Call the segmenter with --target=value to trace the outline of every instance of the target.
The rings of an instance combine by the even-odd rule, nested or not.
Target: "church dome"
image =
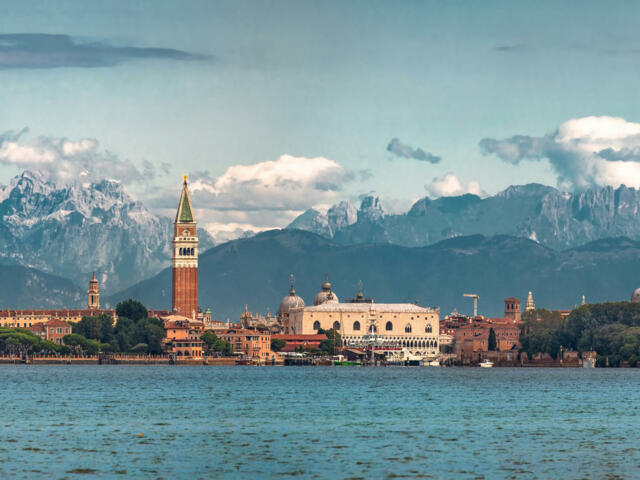
[[[634,303],[640,303],[640,288],[637,288],[633,293],[631,297],[630,301]]]
[[[292,287],[288,295],[283,298],[279,306],[278,312],[278,316],[281,316],[285,314],[288,314],[291,309],[303,307],[305,306],[303,299],[295,294],[294,288]]]
[[[335,303],[339,303],[339,300],[337,296],[331,289],[331,283],[326,278],[321,287],[321,291],[317,294],[314,300],[314,305],[316,306],[328,302]]]

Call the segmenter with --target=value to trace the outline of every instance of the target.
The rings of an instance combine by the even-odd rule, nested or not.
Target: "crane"
[[[474,318],[477,317],[477,311],[478,299],[480,298],[478,294],[468,294],[466,293],[462,295],[465,297],[472,298],[473,298],[474,304],[473,314]]]

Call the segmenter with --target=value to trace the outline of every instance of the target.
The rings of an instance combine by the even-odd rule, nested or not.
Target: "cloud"
[[[108,178],[120,181],[125,184],[136,182],[147,182],[154,179],[156,175],[156,167],[149,162],[144,162],[142,173],[131,161],[121,159],[116,155],[107,151],[100,151],[98,140],[85,138],[75,141],[64,138],[46,137],[42,136],[31,140],[22,140],[28,130],[26,128],[17,133],[9,131],[0,134],[0,164],[17,167],[22,170],[31,170],[41,172],[47,180],[58,185],[67,185],[79,180],[95,182]]]
[[[18,34],[0,34],[0,69],[23,68],[99,67],[108,67],[117,65],[127,60],[152,59],[159,59],[185,61],[202,60],[210,60],[210,56],[190,53],[185,51],[168,48],[145,48],[129,46],[114,46],[98,41],[82,43],[74,41],[70,36],[38,33],[20,33]]]
[[[398,138],[394,138],[388,143],[386,150],[399,157],[405,158],[409,158],[434,164],[441,162],[441,157],[434,155],[419,148],[414,149],[410,146],[402,143]]]
[[[345,185],[351,182],[361,181],[369,175],[368,171],[349,171],[335,161],[322,157],[310,158],[282,155],[278,159],[247,165],[235,165],[228,167],[220,176],[213,176],[204,170],[189,174],[189,186],[197,218],[218,241],[239,236],[239,232],[258,231],[285,226],[306,209],[323,205],[331,205],[337,201]],[[169,215],[174,214],[177,200],[176,188],[172,187],[159,195],[154,201],[154,206],[161,208]]]
[[[516,165],[524,160],[537,161],[547,158],[556,175],[561,188],[582,190],[594,186],[612,186],[625,185],[640,188],[640,123],[629,122],[622,118],[605,116],[591,116],[569,120],[562,124],[553,132],[541,137],[519,135],[501,140],[486,138],[480,141],[479,145],[483,155],[493,154],[508,163]]]
[[[474,194],[480,196],[484,195],[484,193],[479,182],[475,181],[470,181],[465,186],[454,173],[448,173],[441,177],[434,177],[431,183],[424,186],[430,196],[435,198],[440,197],[457,196],[465,194]]]

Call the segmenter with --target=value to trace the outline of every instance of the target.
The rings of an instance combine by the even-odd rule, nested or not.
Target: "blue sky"
[[[29,33],[27,55],[12,37],[0,38],[0,132],[30,130],[19,137],[5,134],[5,140],[26,148],[0,151],[0,180],[4,183],[26,166],[44,167],[28,155],[57,146],[54,163],[65,160],[60,141],[94,141],[83,154],[82,166],[100,165],[94,175],[116,176],[128,170],[105,167],[111,157],[141,172],[151,164],[155,175],[121,177],[137,195],[160,212],[173,206],[182,174],[191,173],[202,218],[213,229],[282,226],[302,209],[374,192],[395,209],[403,209],[419,197],[475,191],[492,194],[510,185],[535,181],[570,189],[616,183],[622,177],[640,187],[634,126],[640,121],[637,90],[640,71],[640,5],[636,2],[314,2],[296,1],[168,2],[4,1],[0,34]],[[622,163],[590,157],[592,150],[574,150],[576,137],[583,144],[588,126],[589,147],[625,153]],[[435,163],[409,155],[397,155],[386,148],[394,138],[409,153],[418,149],[442,160]],[[45,48],[52,38],[34,34],[56,34],[68,42],[57,51]],[[529,138],[528,150],[514,157],[511,147],[522,144],[514,135]],[[569,123],[588,116],[624,118],[622,123],[608,119]],[[624,141],[615,143],[618,128],[628,132]],[[493,139],[492,148],[480,148],[482,139]],[[298,167],[305,174],[290,173]],[[563,128],[572,134],[558,135]]]

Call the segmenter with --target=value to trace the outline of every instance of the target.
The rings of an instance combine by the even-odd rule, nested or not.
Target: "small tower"
[[[89,283],[88,298],[88,309],[93,310],[100,310],[100,305],[99,296],[100,298],[99,284],[94,271],[92,277]]]
[[[528,294],[528,296],[525,307],[525,312],[534,311],[535,309],[535,305],[531,291],[529,291]]]
[[[521,318],[521,302],[518,298],[511,297],[504,300],[505,306],[505,311],[504,318],[512,322],[516,323],[520,322]]]

